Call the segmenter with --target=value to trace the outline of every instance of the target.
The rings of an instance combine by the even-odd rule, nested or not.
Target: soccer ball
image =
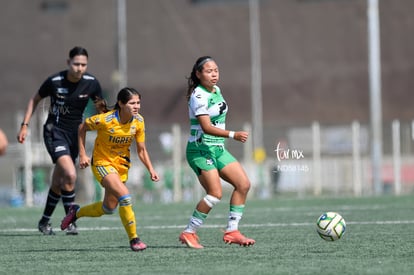
[[[344,234],[346,229],[346,225],[345,221],[341,215],[335,212],[325,212],[317,219],[316,228],[317,232],[321,238],[327,241],[335,241],[341,238]]]

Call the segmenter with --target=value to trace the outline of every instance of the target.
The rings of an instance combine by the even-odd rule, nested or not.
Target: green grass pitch
[[[239,229],[246,235],[257,240],[253,247],[241,247],[237,245],[227,245],[222,240],[222,231],[226,224],[228,208],[228,199],[224,199],[212,210],[203,228],[199,230],[200,239],[205,248],[200,250],[189,249],[178,242],[179,234],[187,222],[195,203],[165,204],[144,204],[137,201],[134,206],[140,236],[149,247],[143,252],[134,252],[129,249],[128,241],[118,215],[106,216],[99,218],[83,218],[78,220],[79,236],[67,236],[58,228],[63,215],[63,207],[59,205],[52,219],[52,224],[56,232],[56,236],[42,236],[35,227],[41,215],[42,208],[0,208],[0,274],[255,274],[414,274],[414,198],[410,196],[392,197],[392,196],[361,198],[312,198],[302,199],[279,196],[271,200],[249,200]],[[332,242],[323,241],[315,231],[315,223],[320,214],[327,211],[335,211],[343,216],[347,225],[345,234],[342,239]]]

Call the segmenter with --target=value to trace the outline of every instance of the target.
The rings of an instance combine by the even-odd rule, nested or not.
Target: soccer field
[[[118,215],[106,216],[99,218],[83,218],[78,220],[79,236],[67,236],[59,230],[60,221],[63,216],[63,209],[60,204],[52,219],[52,224],[57,234],[53,236],[42,236],[37,230],[36,226],[41,214],[41,208],[0,208],[0,274],[206,274],[414,274],[414,209],[413,196],[386,197],[322,199],[303,199],[278,197],[271,200],[250,200],[247,205],[244,217],[241,222],[240,231],[257,241],[253,247],[241,247],[237,245],[226,245],[222,240],[222,231],[226,224],[228,207],[226,198],[214,208],[206,221],[205,225],[198,233],[205,248],[200,250],[189,249],[177,241],[178,237],[187,222],[195,204],[142,204],[136,201],[134,207],[140,236],[148,246],[147,250],[138,253],[130,250],[128,241]],[[321,239],[315,231],[315,222],[319,215],[326,211],[337,211],[345,218],[347,225],[346,232],[343,238],[335,242],[328,242]]]

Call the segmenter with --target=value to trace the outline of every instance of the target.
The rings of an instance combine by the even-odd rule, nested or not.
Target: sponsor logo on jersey
[[[57,88],[56,97],[58,99],[64,100],[66,96],[68,93],[68,89],[64,88]]]
[[[68,89],[66,88],[57,88],[57,93],[60,94],[68,94]]]
[[[113,143],[120,144],[127,144],[131,142],[131,137],[129,136],[125,137],[109,136],[109,141]]]

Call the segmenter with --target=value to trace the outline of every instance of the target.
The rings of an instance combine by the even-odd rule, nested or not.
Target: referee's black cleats
[[[70,224],[69,225],[66,230],[66,235],[78,235],[77,226],[75,222],[74,222]]]
[[[51,224],[46,222],[47,223],[41,223],[39,222],[38,226],[38,230],[44,235],[55,235],[55,234],[52,229]]]

